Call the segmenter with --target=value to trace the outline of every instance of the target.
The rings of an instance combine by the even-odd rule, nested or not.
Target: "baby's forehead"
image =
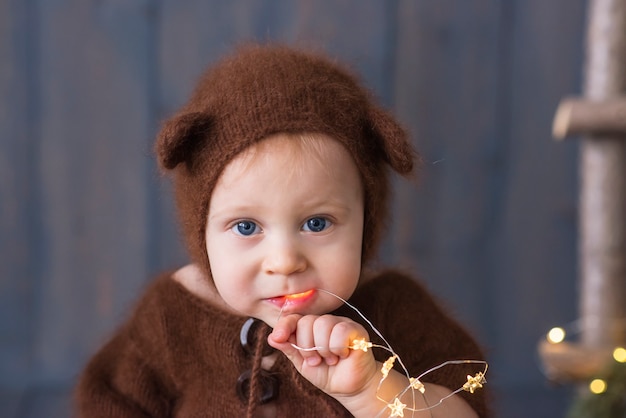
[[[349,199],[362,203],[363,193],[363,182],[356,164],[348,152],[340,142],[323,135],[313,135],[307,138],[291,135],[274,135],[246,149],[231,161],[222,172],[212,193],[210,207],[212,212],[238,204],[244,207],[273,207],[280,203],[297,201],[299,206],[310,204],[314,201],[318,204]]]
[[[291,165],[295,169],[305,161],[313,161],[318,162],[321,169],[333,172],[337,170],[341,171],[342,165],[346,163],[356,165],[355,161],[340,141],[326,134],[304,132],[306,133],[282,133],[271,135],[255,143],[244,150],[230,162],[245,167],[255,163],[260,160],[282,162],[287,170]]]
[[[216,186],[224,186],[228,188],[246,183],[258,187],[259,183],[257,177],[264,177],[266,181],[274,183],[283,180],[291,180],[293,186],[304,185],[309,177],[315,177],[327,183],[350,183],[348,187],[362,190],[363,184],[361,173],[350,153],[341,143],[324,134],[307,134],[278,134],[270,136],[252,145],[241,152],[227,164],[219,175]],[[266,172],[272,172],[273,176],[265,176]]]

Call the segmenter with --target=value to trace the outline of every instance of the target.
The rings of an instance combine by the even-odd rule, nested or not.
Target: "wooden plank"
[[[32,35],[37,32],[29,25],[31,14],[27,2],[15,0],[0,2],[0,333],[2,340],[0,347],[0,387],[5,387],[13,393],[2,400],[11,403],[17,398],[15,393],[28,385],[31,375],[32,352],[31,348],[33,327],[35,319],[34,290],[37,283],[38,259],[37,230],[38,222],[36,173],[33,169],[33,150],[36,143],[36,123],[37,117],[32,86],[29,81],[33,74]]]
[[[46,253],[41,262],[43,274],[38,294],[40,319],[37,338],[37,369],[41,380],[63,381],[73,378],[85,358],[120,319],[146,278],[147,247],[150,239],[147,218],[147,182],[149,175],[149,138],[154,124],[151,102],[154,65],[151,3],[145,1],[105,2],[72,0],[60,2],[40,2],[40,90],[41,130],[39,155],[42,190],[41,203]]]
[[[511,88],[507,101],[500,106],[506,106],[508,119],[502,121],[500,133],[507,137],[501,155],[503,163],[501,174],[503,181],[499,194],[498,211],[501,215],[494,224],[493,247],[490,255],[494,261],[491,286],[493,298],[491,302],[498,315],[491,319],[499,331],[494,341],[499,348],[495,358],[498,364],[507,368],[501,380],[504,385],[518,383],[537,384],[542,378],[536,365],[536,340],[557,322],[561,325],[576,318],[575,306],[577,181],[577,144],[557,144],[551,138],[551,118],[561,97],[580,89],[580,64],[582,57],[582,34],[585,13],[584,2],[558,1],[548,3],[534,0],[516,3],[513,13],[515,19],[507,48],[508,72],[503,74],[503,82]]]
[[[292,16],[287,21],[289,25],[281,38],[291,43],[317,46],[327,51],[353,69],[360,76],[361,80],[385,106],[391,106],[393,87],[392,79],[393,59],[396,37],[396,9],[395,2],[382,2],[374,0],[310,1],[300,1]]]
[[[211,2],[163,0],[161,7],[160,37],[163,41],[160,46],[161,90],[161,115],[170,114],[185,101],[203,69],[242,41],[275,41],[308,46],[321,47],[358,65],[370,85],[374,84],[373,90],[383,92],[389,86],[384,86],[384,71],[388,68],[384,60],[388,55],[393,28],[388,25],[390,6],[373,0],[361,1],[354,0],[338,2],[328,0],[320,1],[262,1],[238,0],[227,2]],[[214,18],[211,25],[207,24],[207,18]],[[348,31],[345,21],[352,21]],[[182,62],[189,64],[184,66],[177,65]]]
[[[462,3],[451,1],[411,2],[400,2],[395,104],[417,137],[416,142],[426,160],[418,195],[405,183],[399,187],[396,201],[394,242],[398,262],[411,270],[421,271],[437,294],[442,296],[487,345],[494,377],[489,381],[509,401],[498,405],[498,415],[514,416],[511,399],[519,397],[519,387],[533,388],[543,383],[534,355],[536,339],[556,321],[567,321],[574,317],[576,178],[576,146],[557,146],[550,138],[550,120],[559,97],[578,90],[584,3],[524,1],[514,2],[476,1]],[[542,409],[540,402],[529,401],[524,416],[558,416]],[[562,397],[552,411],[563,408],[567,398]]]
[[[417,192],[414,184],[403,182],[398,185],[394,217],[394,233],[395,261],[409,270],[419,272],[437,294],[476,331],[486,336],[489,331],[483,319],[488,309],[485,298],[488,268],[485,250],[494,213],[492,190],[498,155],[497,138],[495,134],[498,79],[500,26],[497,2],[486,0],[460,3],[454,1],[400,2],[398,44],[396,59],[395,102],[399,113],[414,134],[416,146],[423,155],[424,165]]]

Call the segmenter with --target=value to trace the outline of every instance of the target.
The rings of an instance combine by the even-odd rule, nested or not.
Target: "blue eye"
[[[235,224],[232,229],[234,233],[244,236],[249,236],[254,234],[258,232],[259,228],[254,222],[250,221],[240,221]]]
[[[326,218],[319,217],[315,217],[307,220],[304,225],[303,229],[306,231],[315,232],[320,232],[327,228],[327,227],[330,222],[325,219]]]

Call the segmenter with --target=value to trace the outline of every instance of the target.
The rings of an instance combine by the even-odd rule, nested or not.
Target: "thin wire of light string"
[[[484,377],[488,369],[488,362],[481,360],[450,360],[433,367],[419,375],[414,381],[421,382],[422,378],[432,372],[449,365],[468,364],[482,364],[485,366],[482,372],[477,373],[475,377],[468,376],[468,382],[459,388],[442,398],[432,405],[429,404],[424,392],[419,391],[427,408],[422,408],[416,409],[415,390],[412,383],[395,396],[395,400],[399,400],[407,391],[411,389],[412,399],[412,408],[407,408],[411,413],[412,418],[416,412],[428,412],[432,418],[432,409],[440,405],[451,397],[465,390],[467,385],[471,383],[478,383],[477,388],[481,388],[486,381]],[[341,297],[327,290],[318,288],[316,290],[327,294],[338,299],[359,315],[368,325],[372,330],[387,346],[369,343],[369,348],[380,348],[392,354],[390,358],[397,359],[408,380],[411,381],[411,376],[401,359],[395,352],[389,343],[382,334],[364,314],[356,307]],[[291,342],[291,346],[300,351],[317,351],[326,347],[301,347]],[[377,395],[377,399],[387,404],[375,417],[379,417],[394,405]],[[386,377],[385,375],[380,381],[378,386],[377,393],[380,389]],[[281,318],[285,305],[283,305],[279,313],[277,320]],[[391,416],[404,416],[402,411],[401,415],[392,414]],[[471,388],[471,393],[475,390]],[[344,347],[335,347],[338,348],[346,348]]]

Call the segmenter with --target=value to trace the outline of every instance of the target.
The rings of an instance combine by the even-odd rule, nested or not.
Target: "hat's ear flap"
[[[202,143],[204,138],[208,135],[212,124],[212,119],[206,114],[198,112],[187,113],[174,117],[166,122],[160,132],[157,139],[155,149],[160,166],[165,169],[173,169],[179,164],[188,160],[198,145]]]
[[[392,168],[401,175],[408,175],[413,169],[413,165],[417,154],[410,143],[407,132],[395,121],[393,117],[383,110],[372,106],[369,111],[369,121],[372,132],[377,138],[385,155],[385,159]]]

